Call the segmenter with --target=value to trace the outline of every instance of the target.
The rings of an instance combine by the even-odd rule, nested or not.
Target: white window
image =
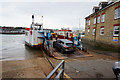
[[[96,24],[96,18],[94,18],[94,24]]]
[[[118,18],[120,18],[120,8],[118,8]]]
[[[104,35],[104,28],[101,28],[100,31],[100,35]]]
[[[105,15],[104,13],[101,17],[101,22],[105,22]]]
[[[120,18],[120,8],[116,8],[118,9],[115,9],[115,14],[114,18],[116,19]]]
[[[90,31],[88,28],[87,34],[89,34],[89,30]]]
[[[90,25],[90,20],[88,20],[88,25]]]
[[[119,28],[120,26],[114,26],[113,35],[114,36],[119,36]]]
[[[97,23],[100,23],[100,16],[98,16],[97,21]]]
[[[95,35],[95,29],[93,29],[93,35]]]

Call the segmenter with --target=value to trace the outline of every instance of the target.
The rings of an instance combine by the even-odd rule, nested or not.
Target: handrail
[[[59,77],[63,78],[64,72],[64,62],[66,61],[62,60],[53,70],[50,74],[49,72],[49,74],[46,78],[45,80],[49,80],[58,69],[58,67],[59,69],[62,64],[62,68],[55,78],[59,78],[57,79],[61,78]],[[61,76],[61,74],[62,74],[62,75]]]

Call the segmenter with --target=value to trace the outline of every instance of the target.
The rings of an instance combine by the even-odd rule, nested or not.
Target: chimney
[[[110,4],[111,4],[115,2],[120,1],[120,0],[107,0],[109,5]]]
[[[108,5],[108,2],[100,2],[99,5],[99,9],[102,9]]]
[[[97,12],[99,9],[99,7],[95,6],[93,8],[93,13]]]

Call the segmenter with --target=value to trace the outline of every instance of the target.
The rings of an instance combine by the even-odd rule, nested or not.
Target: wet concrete
[[[84,61],[77,60],[72,62],[66,62],[65,72],[71,77],[74,78],[114,78],[115,77],[112,71],[112,69],[114,61],[99,59],[98,60],[94,60]]]
[[[66,60],[65,69],[66,74],[67,74],[72,78],[115,78],[115,76],[112,70],[113,65],[116,60],[117,62],[117,58],[112,57],[101,54],[95,53],[90,51],[89,53],[90,53],[94,56],[92,57],[78,58],[74,59],[70,59]]]

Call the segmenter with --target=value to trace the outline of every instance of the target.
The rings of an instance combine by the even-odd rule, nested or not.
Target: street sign
[[[113,41],[115,42],[118,42],[118,37],[113,37]]]

